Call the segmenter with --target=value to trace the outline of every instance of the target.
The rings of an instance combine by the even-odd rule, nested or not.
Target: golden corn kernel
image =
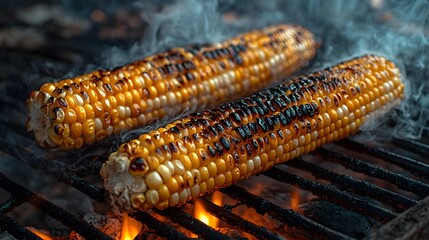
[[[145,194],[146,203],[136,209],[144,210],[154,207],[161,209],[182,204],[192,198],[232,184],[268,169],[275,165],[309,152],[323,144],[335,141],[355,133],[366,120],[368,116],[384,106],[394,103],[403,96],[403,83],[394,83],[392,78],[399,78],[399,71],[387,69],[395,67],[383,58],[374,56],[365,56],[307,76],[293,79],[283,85],[269,89],[241,100],[240,102],[223,105],[219,109],[209,110],[180,119],[164,127],[139,136],[140,143],[132,146],[136,151],[147,150],[149,156],[155,156],[156,152],[152,138],[165,137],[156,147],[160,149],[167,149],[171,151],[172,160],[167,160],[156,168],[152,168],[143,176],[134,174],[132,170],[123,174],[129,174],[118,179],[112,156],[102,167],[101,174],[105,181],[105,186],[112,198],[122,198],[120,194],[116,195],[111,186],[118,184],[125,184],[122,179],[133,179],[138,176],[143,178],[148,189],[139,193]],[[121,147],[113,156],[129,153],[124,162],[132,159],[134,153]],[[116,206],[122,209],[136,204],[126,203]],[[361,86],[363,81],[365,86],[357,90],[350,90],[350,86]],[[298,98],[290,97],[297,91],[305,94]],[[258,110],[257,102],[262,102],[266,109]],[[288,103],[280,104],[284,96],[289,98]],[[255,61],[257,57],[249,55],[247,61]],[[371,77],[364,66],[371,66]],[[308,88],[317,89],[311,94]],[[60,125],[63,132],[66,125]],[[267,111],[263,115],[257,111]],[[354,74],[359,71],[366,74]],[[251,108],[255,110],[245,114]],[[395,73],[391,75],[384,72]]]

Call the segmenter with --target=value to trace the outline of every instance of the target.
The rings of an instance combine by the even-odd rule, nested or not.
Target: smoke
[[[306,72],[322,68],[363,54],[375,54],[388,57],[400,68],[406,85],[406,97],[402,104],[378,121],[372,121],[364,127],[364,132],[369,136],[420,138],[428,121],[429,95],[426,80],[429,74],[427,70],[429,51],[429,22],[428,17],[429,5],[428,1],[385,1],[381,0],[361,1],[357,0],[351,1],[330,0],[324,1],[313,0],[307,1],[292,0],[286,1],[248,1],[244,4],[234,0],[214,0],[208,1],[186,0],[163,6],[157,5],[158,11],[154,11],[153,3],[133,3],[142,9],[142,19],[148,22],[148,29],[140,41],[126,49],[115,48],[105,51],[104,58],[108,60],[107,65],[112,66],[120,65],[153,53],[163,51],[169,48],[197,43],[216,42],[251,29],[264,27],[272,24],[285,23],[299,24],[311,30],[322,44],[315,60]]]

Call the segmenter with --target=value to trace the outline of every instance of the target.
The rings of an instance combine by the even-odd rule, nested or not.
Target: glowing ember
[[[53,238],[46,233],[31,227],[27,227],[28,231],[29,230],[39,237],[44,240],[53,240]]]
[[[297,210],[300,203],[300,190],[298,189],[296,189],[291,192],[290,207],[293,210]]]
[[[133,240],[139,233],[142,227],[142,224],[134,219],[130,217],[125,213],[123,215],[123,220],[121,234],[120,240]]]
[[[202,204],[200,200],[197,199],[195,202],[194,214],[196,218],[203,222],[207,225],[212,227],[216,229],[218,227],[219,219],[215,217],[206,211]],[[214,204],[218,205],[222,205],[222,194],[219,192],[215,192],[212,194],[212,198],[211,200]]]

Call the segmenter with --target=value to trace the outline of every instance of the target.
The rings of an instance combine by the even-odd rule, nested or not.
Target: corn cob
[[[287,83],[260,92],[229,104],[225,104],[216,109],[196,113],[158,129],[142,135],[138,138],[120,146],[117,152],[112,153],[102,167],[100,173],[104,180],[104,186],[109,191],[112,204],[118,209],[128,211],[155,208],[161,209],[182,204],[191,199],[219,188],[225,187],[269,169],[276,164],[284,162],[311,151],[320,145],[338,140],[356,132],[366,120],[384,109],[388,109],[399,102],[403,95],[403,85],[400,78],[400,72],[391,61],[375,56],[363,56],[324,70],[296,78]]]
[[[305,64],[315,55],[316,43],[311,33],[301,27],[285,25],[281,25],[247,33],[220,44],[173,49],[167,52],[152,56],[129,65],[111,71],[101,70],[70,79],[66,79],[55,83],[44,83],[38,91],[33,91],[27,101],[29,111],[28,130],[33,131],[38,144],[44,147],[58,147],[62,149],[80,148],[85,144],[90,144],[124,130],[145,126],[166,116],[173,116],[183,113],[188,113],[238,98],[261,89],[283,76],[291,74]]]

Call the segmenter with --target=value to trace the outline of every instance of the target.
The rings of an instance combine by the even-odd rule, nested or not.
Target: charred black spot
[[[226,137],[221,137],[219,140],[222,145],[226,150],[230,150],[231,147],[230,143]]]
[[[266,121],[268,128],[270,131],[274,129],[274,123],[271,118],[266,118]]]
[[[220,155],[224,154],[225,150],[225,149],[220,143],[216,142],[215,141],[214,146],[218,154]]]
[[[233,112],[229,115],[232,120],[238,124],[241,124],[242,119],[240,117],[236,112]]]
[[[210,156],[215,157],[216,155],[216,150],[212,147],[209,145],[207,146],[207,150]]]
[[[73,93],[73,91],[71,87],[67,85],[63,86],[63,89],[71,93]]]
[[[194,75],[192,73],[188,72],[187,74],[186,72],[186,76],[187,80],[188,80],[190,81],[195,80]]]
[[[129,169],[134,172],[144,172],[148,170],[148,166],[146,160],[140,157],[139,157],[132,159],[130,163]]]
[[[256,139],[252,139],[251,141],[251,145],[253,148],[255,152],[257,152],[259,147],[258,141]]]
[[[237,127],[235,130],[240,136],[242,139],[246,139],[247,135],[245,131],[240,127]]]
[[[244,131],[247,137],[247,138],[251,138],[253,135],[248,126],[247,125],[243,125],[242,128]]]
[[[168,146],[172,153],[178,153],[179,151],[179,150],[176,144],[174,143],[169,143]]]
[[[281,132],[280,128],[278,131],[277,129],[277,135],[282,139],[284,139],[284,135],[282,130]]]
[[[237,152],[234,151],[232,154],[232,156],[235,162],[235,164],[238,164],[240,162],[240,158]]]
[[[62,135],[64,128],[60,125],[54,125],[54,130],[57,135]]]
[[[305,108],[307,115],[312,116],[314,116],[315,112],[315,110],[313,106],[314,101],[313,103],[312,101],[312,104],[305,104]]]
[[[294,105],[296,106],[292,106],[292,108],[295,112],[297,117],[301,119],[303,116],[303,114],[301,110],[298,106]]]
[[[227,119],[224,119],[220,120],[220,122],[225,128],[230,129],[232,126],[231,122]]]
[[[254,122],[250,122],[248,125],[249,128],[252,133],[252,134],[256,134],[257,132],[257,126]]]
[[[271,100],[267,100],[265,103],[265,106],[270,110],[274,112],[277,110],[275,106]]]
[[[249,156],[251,156],[253,153],[254,152],[251,145],[250,144],[246,144],[245,147],[246,151]]]
[[[278,115],[278,118],[282,126],[286,126],[288,123],[287,119],[284,115],[284,114],[280,112],[276,115]]]
[[[107,92],[112,93],[113,91],[111,87],[108,83],[105,83],[103,86],[103,87]]]
[[[231,135],[230,140],[234,145],[238,145],[236,144],[240,143],[240,140],[232,136]]]
[[[257,125],[261,128],[263,132],[267,132],[268,131],[268,127],[265,121],[263,120],[265,119],[259,118],[258,118],[256,122],[257,122]]]
[[[215,137],[216,136],[219,134],[215,127],[213,126],[209,126],[208,129],[210,134]]]
[[[205,139],[209,140],[210,139],[210,135],[206,129],[203,129],[200,133],[201,136]]]
[[[69,106],[68,105],[67,101],[62,97],[61,97],[58,99],[60,106],[65,107]]]
[[[216,123],[215,126],[216,130],[220,133],[223,133],[225,130],[223,126],[219,123]]]

